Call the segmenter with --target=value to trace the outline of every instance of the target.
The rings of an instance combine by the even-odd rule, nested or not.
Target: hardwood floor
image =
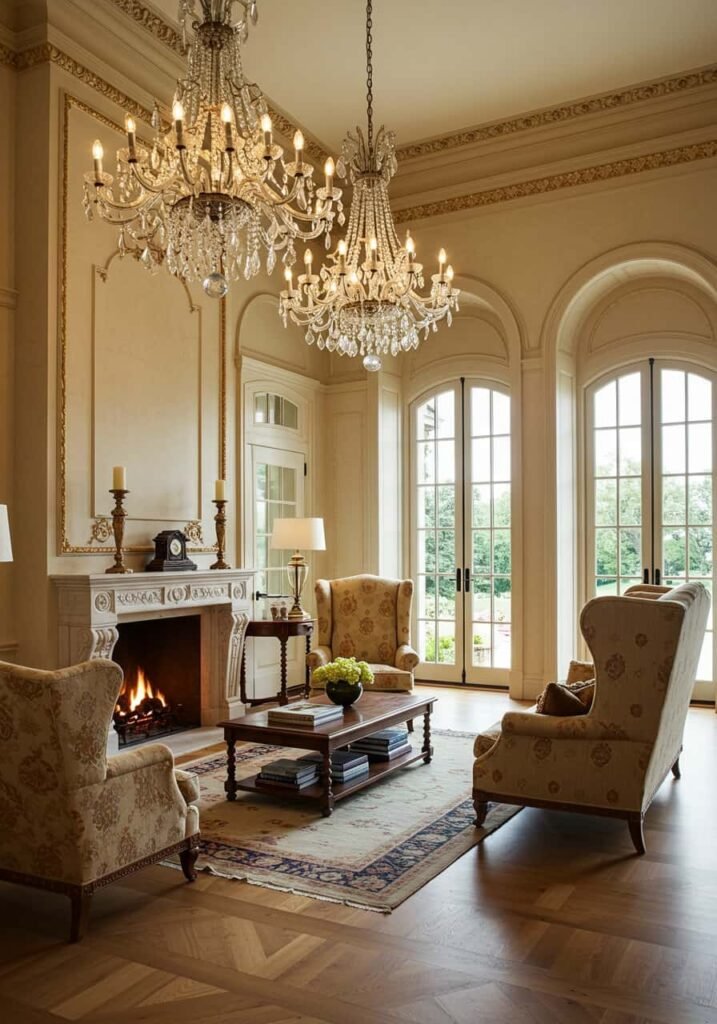
[[[387,916],[202,875],[190,886],[179,873],[155,865],[96,894],[88,937],[79,946],[65,944],[69,905],[59,896],[0,884],[0,1020],[5,1024],[48,1024],[64,1020],[123,1024],[471,1024],[717,1024],[717,717],[712,709],[692,709],[688,717],[681,781],[665,781],[646,818],[647,856],[635,857],[624,822],[527,809]],[[505,695],[437,688],[435,727],[478,731],[511,706]],[[335,813],[351,813],[349,801]]]

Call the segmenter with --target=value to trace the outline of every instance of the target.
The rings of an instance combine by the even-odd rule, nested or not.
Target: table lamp
[[[12,550],[9,526],[7,505],[0,505],[0,562],[13,562]]]
[[[274,550],[294,549],[294,553],[287,567],[290,585],[293,595],[293,605],[287,617],[293,620],[303,620],[311,617],[301,607],[301,595],[308,571],[308,567],[301,551],[322,551],[326,549],[323,518],[279,518],[274,521],[270,547]]]

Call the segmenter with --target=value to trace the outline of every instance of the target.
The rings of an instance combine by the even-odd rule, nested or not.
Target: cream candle
[[[225,501],[225,480],[221,479],[215,480],[215,501]]]
[[[115,466],[113,469],[113,490],[126,490],[126,466]]]

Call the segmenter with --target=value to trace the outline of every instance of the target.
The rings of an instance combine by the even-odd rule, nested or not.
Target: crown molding
[[[552,107],[542,108],[511,119],[486,123],[399,147],[396,154],[401,162],[472,145],[482,142],[548,126],[562,125],[588,116],[610,112],[717,84],[717,63],[701,68],[687,71],[676,76],[670,76],[630,86],[620,90],[599,94]]]
[[[395,211],[394,218],[396,223],[402,223],[489,206],[518,199],[533,198],[564,189],[603,183],[651,171],[658,171],[717,157],[717,138],[637,156],[614,160],[588,167],[569,170],[523,181],[429,202]]]

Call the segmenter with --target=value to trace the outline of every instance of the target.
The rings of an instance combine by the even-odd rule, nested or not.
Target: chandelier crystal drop
[[[453,271],[442,248],[438,260],[438,272],[431,277],[430,292],[424,293],[423,266],[417,262],[415,245],[409,231],[403,246],[397,237],[387,189],[397,169],[394,133],[380,128],[374,141],[373,126],[372,0],[368,0],[366,21],[367,89],[367,132],[348,133],[336,169],[341,178],[348,177],[354,189],[346,234],[317,275],[313,270],[313,255],[307,247],[304,257],[304,272],[295,279],[290,266],[285,269],[286,288],[280,294],[280,314],[286,327],[289,319],[306,329],[306,342],[327,350],[352,357],[362,356],[364,368],[374,373],[382,367],[381,357],[414,349],[444,317],[450,326],[453,312],[458,310],[459,291],[452,286]]]
[[[292,160],[285,160],[282,148],[274,141],[271,119],[259,88],[244,78],[241,49],[248,36],[249,23],[257,20],[257,0],[199,0],[202,17],[192,21],[198,0],[180,0],[179,17],[186,46],[186,29],[190,19],[194,33],[188,48],[187,77],[178,81],[172,109],[172,126],[164,130],[156,106],[152,119],[154,140],[146,145],[139,141],[134,117],[126,116],[127,146],[117,151],[116,175],[107,174],[103,167],[103,148],[98,139],[92,147],[94,171],[84,175],[84,207],[89,220],[95,215],[119,227],[119,253],[134,255],[152,271],[164,263],[170,272],[188,282],[201,280],[208,296],[223,297],[230,281],[255,276],[261,269],[263,252],[267,271],[271,274],[279,251],[286,267],[296,260],[295,243],[325,236],[328,249],[334,217],[343,225],[342,191],[334,185],[334,161],[326,160],[324,186],[314,186],[312,165],[304,158],[304,137],[299,130],[294,135]],[[239,17],[232,10],[237,3]]]

